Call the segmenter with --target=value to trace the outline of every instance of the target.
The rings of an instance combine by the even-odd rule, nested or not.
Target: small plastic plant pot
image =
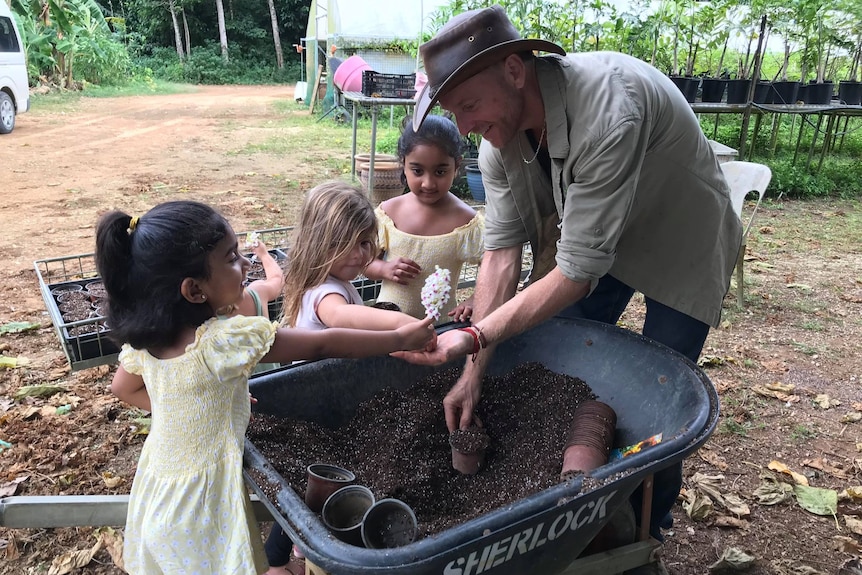
[[[346,543],[357,546],[363,546],[361,530],[363,518],[368,509],[374,504],[375,500],[372,492],[366,487],[359,485],[349,485],[334,492],[324,503],[321,513],[322,520],[335,537]]]
[[[476,474],[484,465],[486,450],[489,444],[489,437],[482,427],[474,425],[464,430],[456,430],[451,433],[449,438],[452,454],[452,466],[459,472],[466,475]]]
[[[51,288],[51,292],[54,296],[58,296],[64,293],[69,292],[80,292],[83,290],[83,286],[79,284],[68,284],[70,285],[59,286],[52,289]]]
[[[392,498],[386,498],[378,501],[368,509],[362,521],[361,532],[362,540],[367,548],[374,549],[382,549],[398,547],[410,544],[415,540],[418,528],[417,519],[414,512],[407,504],[400,500]]]
[[[339,489],[352,483],[355,479],[354,473],[339,466],[323,463],[315,463],[307,466],[307,484],[305,496],[306,505],[315,513],[319,513],[328,497]]]

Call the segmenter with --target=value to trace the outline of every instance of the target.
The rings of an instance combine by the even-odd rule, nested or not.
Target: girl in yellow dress
[[[160,204],[138,219],[116,210],[101,217],[96,230],[96,263],[110,300],[107,319],[113,339],[122,345],[120,364],[112,383],[112,391],[123,401],[152,412],[152,426],[141,453],[131,491],[125,533],[124,560],[127,571],[134,575],[227,573],[257,575],[267,570],[260,537],[242,477],[242,457],[245,431],[251,414],[247,378],[259,360],[284,362],[324,357],[362,357],[424,347],[434,339],[430,318],[390,331],[339,330],[313,331],[280,328],[263,316],[230,315],[243,298],[245,277],[251,263],[240,254],[236,237],[228,222],[211,207],[197,202],[181,201]]]
[[[392,302],[402,311],[414,317],[424,317],[425,313],[421,300],[421,290],[427,278],[438,267],[450,270],[451,281],[457,283],[463,263],[479,263],[483,252],[484,217],[449,191],[462,159],[462,138],[454,122],[442,116],[428,116],[417,133],[413,129],[412,122],[407,122],[398,143],[398,155],[404,167],[403,180],[411,192],[382,202],[375,211],[378,220],[380,256],[368,266],[365,273],[368,278],[384,280],[377,302]],[[467,321],[472,313],[472,298],[460,303],[453,296],[441,313],[441,317],[457,321]],[[453,294],[456,286],[451,286]]]

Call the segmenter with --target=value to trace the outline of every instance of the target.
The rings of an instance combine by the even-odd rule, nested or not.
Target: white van
[[[15,125],[16,114],[28,111],[30,104],[25,49],[12,14],[5,0],[0,0],[0,134],[6,134],[12,131]]]

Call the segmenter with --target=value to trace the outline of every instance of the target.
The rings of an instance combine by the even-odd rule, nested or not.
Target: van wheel
[[[5,134],[9,133],[13,130],[15,123],[15,106],[10,96],[4,92],[0,92],[0,134]]]

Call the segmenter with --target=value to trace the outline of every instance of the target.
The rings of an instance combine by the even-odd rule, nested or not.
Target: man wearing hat
[[[548,41],[522,38],[499,5],[455,15],[433,38],[419,48],[429,80],[414,109],[414,128],[418,128],[435,103],[454,113],[460,132],[482,135],[479,161],[486,192],[486,248],[475,288],[474,326],[441,334],[435,352],[401,354],[412,362],[437,364],[478,351],[443,402],[449,430],[470,426],[481,392],[481,381],[494,344],[558,315],[616,323],[636,289],[644,294],[647,311],[642,333],[697,361],[711,325],[716,327],[741,242],[741,225],[730,203],[728,185],[691,108],[675,85],[662,73],[638,59],[619,53],[597,52],[567,55],[562,48]],[[661,540],[660,525],[671,525],[670,510],[682,485],[681,463],[656,473],[650,533]],[[516,294],[524,242],[530,242],[535,261],[528,287]],[[636,515],[641,506],[633,499]],[[538,50],[552,55],[534,56]]]

